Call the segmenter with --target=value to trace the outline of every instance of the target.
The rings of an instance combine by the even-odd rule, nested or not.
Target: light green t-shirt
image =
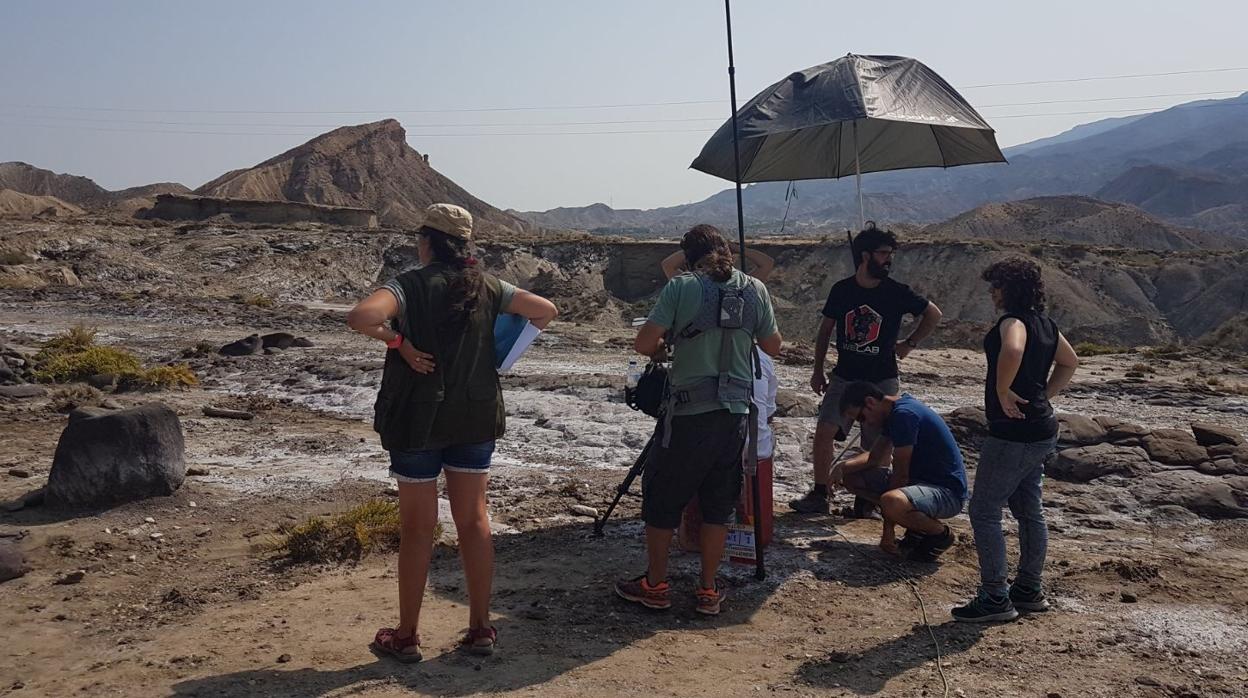
[[[746,284],[753,284],[757,290],[758,304],[753,335],[744,330],[730,330],[732,357],[730,375],[747,383],[753,380],[750,350],[756,338],[766,338],[776,333],[777,326],[769,294],[763,283],[734,269],[732,278],[720,285],[731,290],[745,288]],[[722,329],[712,328],[691,339],[680,341],[673,353],[670,380],[674,388],[691,385],[706,377],[718,378],[719,371]],[[671,279],[663,288],[647,320],[666,329],[679,332],[697,317],[702,305],[702,286],[696,274],[685,273]],[[748,403],[713,402],[679,404],[674,411],[674,415],[692,415],[726,408],[737,414],[748,414]]]

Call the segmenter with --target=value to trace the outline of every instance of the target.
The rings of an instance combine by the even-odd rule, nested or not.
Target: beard
[[[887,262],[883,264],[878,263],[873,259],[868,259],[867,264],[867,269],[869,274],[876,279],[883,280],[888,278],[891,272],[891,262]]]

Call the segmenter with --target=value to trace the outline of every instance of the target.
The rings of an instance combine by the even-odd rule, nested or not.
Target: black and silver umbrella
[[[895,56],[850,55],[791,74],[756,95],[711,137],[690,167],[731,181],[754,182],[857,177],[860,218],[864,218],[860,179],[863,173],[927,167],[944,167],[1005,161],[989,124],[941,77],[917,59]],[[739,147],[739,178],[733,160]]]

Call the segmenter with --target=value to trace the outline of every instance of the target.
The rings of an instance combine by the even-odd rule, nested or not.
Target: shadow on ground
[[[381,686],[401,687],[432,695],[453,696],[513,690],[542,684],[573,669],[593,663],[660,632],[728,627],[746,623],[795,568],[778,561],[765,582],[754,582],[752,567],[734,565],[721,568],[730,596],[723,615],[709,619],[694,612],[693,590],[697,577],[697,556],[674,554],[672,563],[673,609],[656,613],[629,604],[613,595],[612,581],[637,575],[645,565],[639,522],[626,520],[609,525],[603,537],[594,536],[589,522],[496,537],[495,615],[500,635],[498,655],[484,659],[435,648],[426,652],[426,661],[406,666],[384,658],[338,669],[305,668],[290,670],[263,668],[184,680],[174,686],[173,696],[315,696],[338,691],[355,692]],[[435,556],[430,580],[458,579],[459,561],[449,556]],[[434,584],[434,592],[465,607],[460,585]],[[357,639],[362,649],[372,636]]]
[[[927,627],[917,623],[908,634],[855,653],[835,652],[806,662],[796,672],[797,680],[810,686],[847,689],[861,695],[878,695],[890,679],[934,660],[934,647]],[[967,651],[977,643],[988,626],[984,624],[960,623],[951,620],[932,627],[932,631],[939,640],[944,657]]]

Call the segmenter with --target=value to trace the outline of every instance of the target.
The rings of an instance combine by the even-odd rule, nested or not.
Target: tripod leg
[[[654,442],[653,435],[643,449],[624,479],[617,488],[615,496],[605,512],[594,524],[594,534],[602,535],[605,524],[623,496],[627,494],[637,476],[643,472]]]

